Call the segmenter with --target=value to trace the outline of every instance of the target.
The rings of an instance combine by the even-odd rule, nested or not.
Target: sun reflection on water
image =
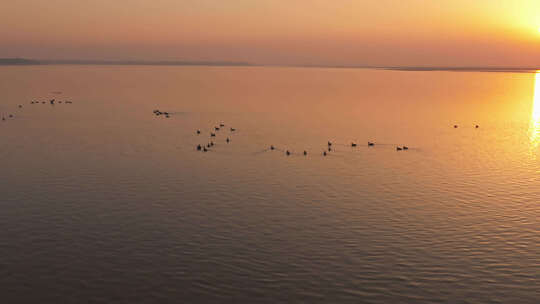
[[[535,154],[540,144],[540,71],[536,72],[535,77],[534,96],[529,129],[529,135],[531,146],[531,153]]]

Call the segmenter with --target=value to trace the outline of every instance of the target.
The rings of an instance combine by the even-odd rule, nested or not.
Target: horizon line
[[[150,65],[159,66],[228,66],[251,67],[290,67],[313,68],[328,68],[351,69],[375,69],[401,71],[434,71],[491,72],[516,72],[529,73],[539,71],[540,67],[536,66],[450,66],[428,65],[412,66],[406,65],[340,65],[318,64],[272,64],[252,63],[241,61],[212,61],[168,60],[104,60],[82,59],[31,59],[15,57],[13,58],[0,58],[0,66],[13,65],[114,65],[137,66]]]

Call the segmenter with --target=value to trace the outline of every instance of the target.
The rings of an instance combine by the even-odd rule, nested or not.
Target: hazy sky
[[[86,0],[4,0],[0,6],[0,57],[20,57],[50,59],[113,59],[174,60],[229,60],[271,64],[379,65],[540,65],[540,0]]]

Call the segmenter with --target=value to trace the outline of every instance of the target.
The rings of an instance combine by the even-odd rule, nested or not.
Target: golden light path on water
[[[529,129],[529,135],[531,146],[531,154],[535,155],[540,144],[540,70],[535,75],[534,96],[532,109],[530,122]]]

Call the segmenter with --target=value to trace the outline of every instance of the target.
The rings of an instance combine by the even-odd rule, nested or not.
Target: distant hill
[[[251,64],[244,62],[215,61],[149,61],[127,60],[42,60],[40,64],[64,64],[87,65],[158,65],[181,66],[250,66]]]
[[[214,61],[148,61],[126,60],[120,60],[116,61],[110,60],[35,60],[19,58],[0,58],[0,65],[147,65],[192,66],[250,66],[251,64],[244,62]]]
[[[0,58],[0,65],[33,65],[40,64],[40,62],[39,61],[26,59],[20,58]]]

